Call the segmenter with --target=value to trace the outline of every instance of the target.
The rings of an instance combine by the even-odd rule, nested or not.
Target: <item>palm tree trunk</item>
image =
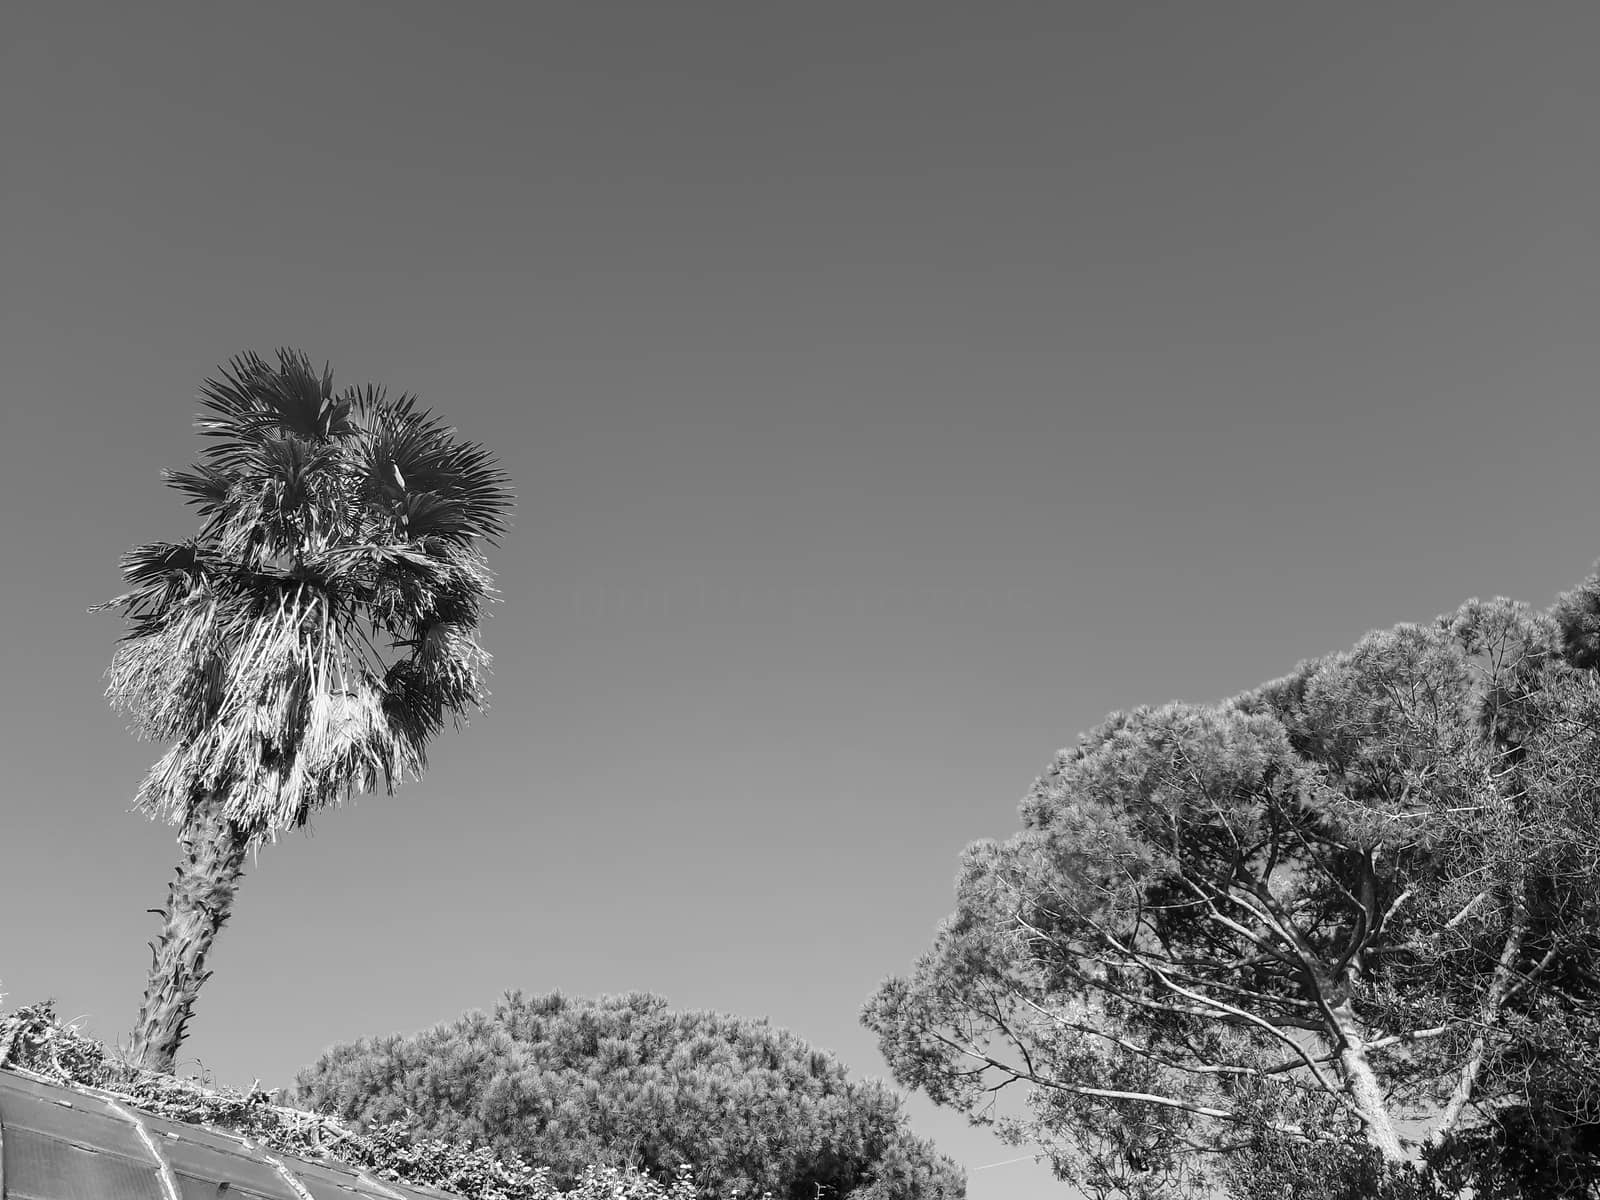
[[[229,916],[244,870],[244,860],[251,841],[237,825],[208,806],[195,813],[180,836],[181,857],[165,909],[151,910],[165,919],[158,940],[151,942],[152,963],[141,1009],[133,1032],[130,1053],[134,1062],[148,1070],[171,1074],[201,987],[211,974],[204,966],[214,939]]]

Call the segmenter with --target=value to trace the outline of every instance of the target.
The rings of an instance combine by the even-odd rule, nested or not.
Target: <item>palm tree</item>
[[[507,479],[487,449],[459,439],[409,394],[392,400],[372,385],[335,392],[330,370],[315,371],[304,354],[283,349],[274,367],[253,353],[235,358],[202,386],[198,428],[207,442],[197,466],[163,474],[200,512],[200,531],[188,541],[137,546],[122,559],[129,592],[99,607],[122,612],[131,625],[108,671],[108,695],[142,737],[171,744],[137,791],[135,807],[180,827],[180,860],[170,890],[130,1053],[136,1064],[170,1074],[207,971],[206,958],[235,901],[247,853],[355,793],[393,789],[405,776],[420,777],[429,738],[484,704],[487,657],[475,635],[493,583],[480,546],[504,533],[512,501]]]

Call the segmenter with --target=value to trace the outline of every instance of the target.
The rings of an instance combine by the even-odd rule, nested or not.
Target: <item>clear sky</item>
[[[13,1004],[48,995],[107,1037],[131,1027],[175,850],[172,831],[124,811],[156,748],[132,741],[100,695],[118,624],[84,610],[119,591],[118,555],[134,542],[186,536],[193,522],[157,471],[193,458],[193,392],[216,363],[241,350],[296,345],[352,381],[413,390],[502,457],[520,492],[516,527],[492,559],[504,593],[485,634],[496,661],[493,710],[438,746],[426,781],[337,812],[261,855],[219,944],[185,1054],[222,1082],[281,1086],[331,1042],[439,1022],[515,987],[585,994],[650,988],[679,1005],[769,1016],[873,1076],[885,1068],[856,1014],[882,976],[907,970],[949,908],[959,850],[1016,829],[1015,805],[1054,751],[1115,707],[1229,695],[1380,627],[1500,593],[1546,604],[1600,555],[1595,509],[1599,6],[1586,4],[664,3],[94,5],[26,0],[8,7],[0,56],[0,613],[0,979]],[[914,1125],[974,1169],[1021,1154],[914,1099]],[[972,1172],[973,1200],[1059,1195],[1042,1168],[1024,1162]]]

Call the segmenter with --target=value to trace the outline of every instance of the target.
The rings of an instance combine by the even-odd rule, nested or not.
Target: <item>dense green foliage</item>
[[[1201,1194],[1220,1183],[1241,1196],[1267,1195],[1291,1181],[1300,1194],[1421,1196],[1471,1182],[1481,1195],[1514,1195],[1539,1161],[1581,1190],[1595,1178],[1591,1131],[1600,1117],[1600,580],[1592,579],[1545,616],[1506,601],[1473,602],[1433,623],[1371,634],[1351,651],[1302,664],[1291,676],[1219,705],[1176,704],[1117,715],[1059,756],[1022,804],[1023,831],[1005,843],[978,842],[965,853],[954,912],[909,977],[887,980],[864,1012],[900,1082],[1049,1150],[1059,1175],[1099,1191],[1146,1195]],[[1024,1111],[1003,1112],[993,1102],[1012,1083],[1028,1096]]]
[[[385,789],[422,772],[428,740],[481,705],[486,657],[475,636],[492,581],[479,544],[502,533],[511,501],[506,479],[484,447],[462,440],[409,396],[390,397],[372,385],[335,390],[330,370],[315,371],[303,353],[281,350],[274,365],[252,354],[234,360],[202,389],[199,427],[205,443],[199,464],[165,477],[199,511],[199,529],[187,541],[136,546],[122,560],[129,591],[104,606],[122,613],[130,627],[110,667],[108,693],[143,737],[170,744],[138,789],[136,805],[181,827],[181,852],[133,1041],[133,1055],[149,1067],[170,1071],[206,973],[205,956],[232,908],[248,851],[354,793]]]
[[[896,1096],[876,1082],[853,1082],[833,1057],[764,1022],[707,1012],[674,1012],[660,996],[634,994],[590,1000],[511,993],[490,1013],[474,1012],[414,1036],[371,1039],[333,1048],[298,1078],[301,1102],[364,1127],[404,1120],[418,1136],[483,1142],[549,1168],[558,1183],[574,1182],[586,1164],[628,1165],[668,1182],[683,1164],[692,1164],[698,1187],[714,1196],[768,1192],[788,1200],[814,1200],[817,1195],[868,1200],[932,1200],[965,1194],[960,1169],[907,1131]]]

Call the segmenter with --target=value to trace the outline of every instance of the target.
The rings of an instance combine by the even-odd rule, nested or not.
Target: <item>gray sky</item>
[[[485,635],[496,658],[493,711],[438,747],[425,782],[337,813],[262,854],[218,949],[186,1053],[223,1082],[281,1085],[335,1039],[424,1027],[518,987],[585,994],[647,987],[684,1006],[769,1016],[874,1076],[885,1069],[856,1012],[882,976],[907,970],[949,908],[961,846],[1016,829],[1015,805],[1054,750],[1119,706],[1229,695],[1379,627],[1499,593],[1546,604],[1600,553],[1593,523],[1597,293],[1595,48],[1600,7],[1581,4],[610,4],[13,5],[0,49],[0,362],[0,555],[0,979],[13,1004],[49,994],[108,1037],[131,1026],[174,848],[172,831],[123,811],[156,748],[131,741],[99,695],[118,625],[83,610],[118,591],[117,556],[133,542],[186,536],[192,521],[156,472],[192,459],[193,391],[216,363],[243,349],[297,345],[350,381],[412,390],[501,455],[520,490],[516,529],[493,558],[504,594]],[[1020,1153],[914,1099],[914,1125],[972,1168]],[[972,1200],[1060,1194],[1026,1162],[972,1173]]]

